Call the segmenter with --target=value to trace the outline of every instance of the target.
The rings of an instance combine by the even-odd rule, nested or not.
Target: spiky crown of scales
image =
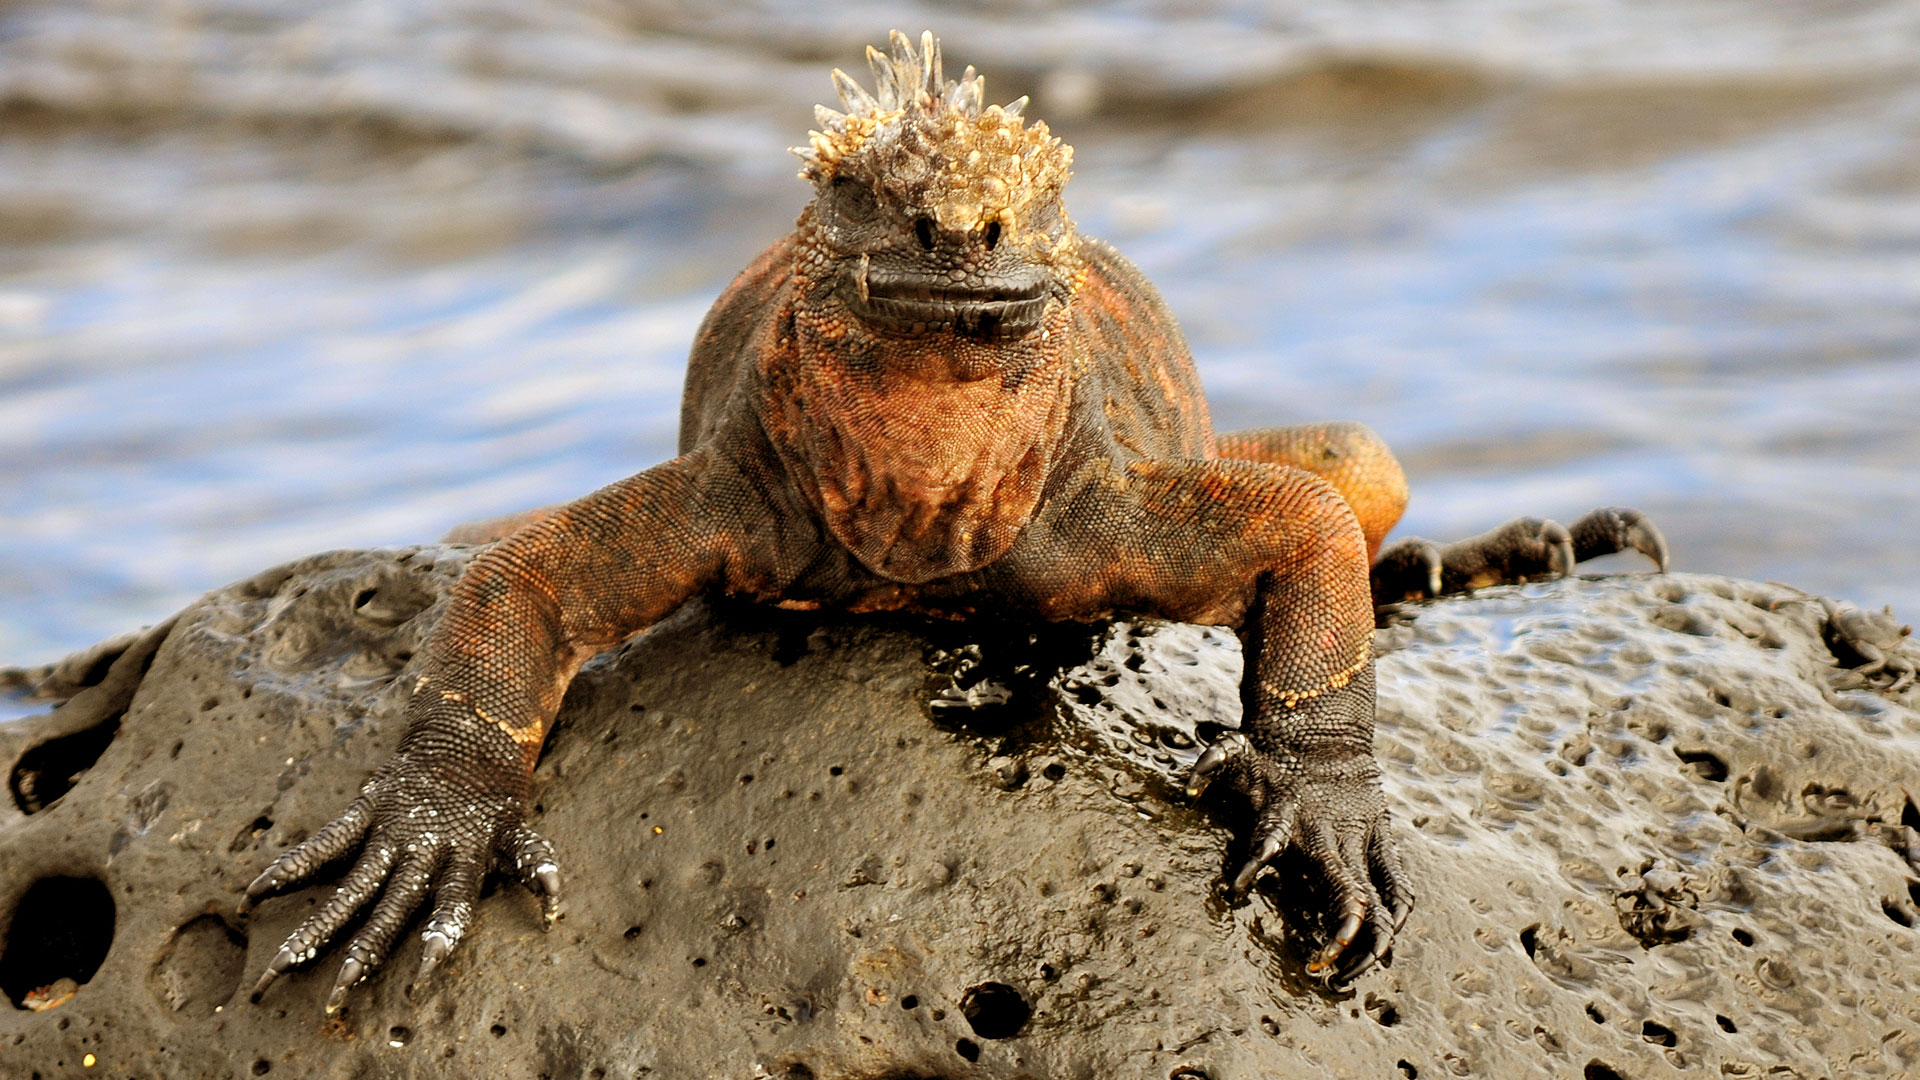
[[[896,205],[933,213],[942,227],[964,232],[978,231],[997,221],[1006,231],[1017,231],[1033,210],[1055,201],[1069,176],[1073,151],[1038,121],[1027,127],[1020,115],[1028,100],[1023,97],[1005,106],[983,106],[984,80],[970,65],[959,81],[944,80],[939,45],[930,31],[923,33],[919,49],[897,29],[890,34],[891,56],[869,46],[866,54],[876,82],[871,94],[838,68],[831,74],[845,113],[816,105],[815,114],[820,129],[809,133],[809,146],[793,148],[806,163],[799,175],[822,184],[847,175],[864,180]]]

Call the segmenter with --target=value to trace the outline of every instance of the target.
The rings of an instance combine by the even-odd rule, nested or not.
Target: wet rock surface
[[[534,823],[561,851],[568,913],[549,935],[517,888],[499,889],[432,984],[406,996],[419,945],[411,938],[335,1024],[320,1015],[334,962],[290,975],[249,1006],[246,983],[328,887],[297,891],[235,918],[240,889],[274,854],[335,815],[400,736],[400,679],[468,554],[459,547],[320,555],[212,593],[170,623],[13,682],[45,682],[66,704],[0,730],[10,787],[1,809],[0,1072],[8,1076],[637,1077],[1429,1077],[1899,1076],[1920,1073],[1919,721],[1914,690],[1839,667],[1821,606],[1782,588],[1694,575],[1584,579],[1505,589],[1398,612],[1381,631],[1379,751],[1406,861],[1423,891],[1390,964],[1336,993],[1302,975],[1324,901],[1289,863],[1233,907],[1215,889],[1233,845],[1234,806],[1179,795],[1180,770],[1235,712],[1239,651],[1230,633],[1162,624],[1019,628],[864,620],[698,604],[589,666],[570,693],[536,777]]]

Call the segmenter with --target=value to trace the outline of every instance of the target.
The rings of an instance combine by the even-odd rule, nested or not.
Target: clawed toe
[[[1439,545],[1420,537],[1407,537],[1382,550],[1370,569],[1371,593],[1376,607],[1385,604],[1441,595],[1444,587],[1443,577],[1444,563],[1442,550]]]
[[[1667,542],[1661,532],[1647,516],[1636,510],[1620,507],[1606,507],[1591,511],[1574,523],[1571,532],[1576,560],[1581,561],[1625,551],[1637,551],[1653,561],[1659,572],[1666,573],[1670,562]]]

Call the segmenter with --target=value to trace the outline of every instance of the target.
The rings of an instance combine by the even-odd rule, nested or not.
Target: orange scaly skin
[[[1071,151],[1006,110],[981,105],[978,79],[944,80],[930,34],[919,49],[897,34],[892,57],[872,52],[878,99],[835,72],[849,114],[825,111],[805,160],[816,194],[791,235],[770,246],[718,299],[692,346],[678,458],[565,506],[514,518],[521,526],[474,561],[426,648],[401,745],[343,816],[279,858],[248,889],[248,901],[310,880],[329,860],[360,852],[335,895],[289,938],[254,990],[318,954],[362,906],[374,908],[348,946],[328,1010],[388,956],[399,932],[432,892],[422,975],[461,937],[485,872],[499,865],[544,897],[550,924],[560,888],[553,847],[522,824],[531,773],[568,683],[586,659],[656,622],[698,592],[716,592],[789,606],[963,615],[984,610],[1081,621],[1123,611],[1236,628],[1247,656],[1241,729],[1202,754],[1194,786],[1222,777],[1255,808],[1252,854],[1233,882],[1238,891],[1288,845],[1299,845],[1331,884],[1342,925],[1309,969],[1349,979],[1385,955],[1414,898],[1393,843],[1373,752],[1374,678],[1370,651],[1376,591],[1411,592],[1446,568],[1539,575],[1557,550],[1538,522],[1474,547],[1402,542],[1369,573],[1375,551],[1405,505],[1406,483],[1390,451],[1366,428],[1338,425],[1214,436],[1185,340],[1154,289],[1112,248],[1076,233],[1059,199]],[[1581,522],[1574,531],[1594,553],[1623,531]]]

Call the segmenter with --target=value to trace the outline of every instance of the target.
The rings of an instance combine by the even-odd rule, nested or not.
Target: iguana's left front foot
[[[1321,746],[1302,754],[1257,749],[1247,737],[1235,732],[1209,747],[1196,763],[1187,790],[1193,796],[1220,776],[1252,803],[1256,819],[1251,856],[1236,873],[1229,890],[1236,899],[1247,894],[1258,874],[1291,844],[1297,845],[1315,864],[1333,890],[1341,920],[1332,937],[1307,964],[1307,971],[1336,983],[1349,983],[1385,957],[1411,912],[1415,896],[1392,839],[1389,817],[1375,759],[1367,749]],[[1347,956],[1364,926],[1369,932],[1368,949]]]
[[[1548,519],[1520,518],[1484,534],[1442,546],[1417,537],[1400,540],[1381,551],[1370,572],[1375,605],[1459,592],[1493,585],[1566,576],[1578,562],[1622,551],[1635,550],[1651,558],[1662,573],[1668,568],[1668,548],[1663,535],[1645,515],[1628,508],[1599,508],[1585,515],[1568,528]]]

